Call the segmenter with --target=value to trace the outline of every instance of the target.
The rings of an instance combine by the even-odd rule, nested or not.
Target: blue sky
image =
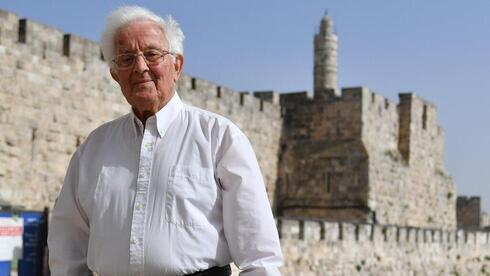
[[[204,78],[236,90],[274,90],[280,92],[311,90],[313,81],[313,37],[326,8],[333,19],[339,36],[339,87],[346,87],[363,85],[394,101],[398,101],[397,93],[413,92],[435,104],[439,112],[439,121],[446,133],[446,167],[456,181],[458,194],[482,196],[484,209],[490,213],[490,46],[490,0],[458,1],[449,0],[361,1],[338,0],[328,1],[255,0],[239,1],[212,0],[202,1],[181,0],[167,1],[37,1],[5,0],[0,2],[0,8],[86,38],[98,41],[107,12],[122,4],[138,4],[149,8],[161,15],[171,14],[180,22],[186,36],[185,44],[186,72],[197,77]]]

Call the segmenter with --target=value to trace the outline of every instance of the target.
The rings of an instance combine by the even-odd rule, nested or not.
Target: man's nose
[[[133,68],[133,72],[134,71],[138,73],[142,73],[149,70],[148,66],[145,59],[143,55],[140,54],[135,56],[135,63]]]

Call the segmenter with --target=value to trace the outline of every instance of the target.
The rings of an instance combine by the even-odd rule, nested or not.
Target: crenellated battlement
[[[99,44],[93,41],[71,34],[64,34],[63,39],[63,55],[67,57],[72,58],[79,59],[85,62],[87,62],[91,59],[103,60],[103,56]]]
[[[272,116],[271,119],[277,119],[279,110],[279,93],[271,91],[257,91],[252,94],[231,89],[217,84],[208,80],[202,79],[188,75],[182,74],[178,82],[178,92],[182,91],[197,92],[201,94],[200,96],[210,100],[223,101],[223,103],[231,105],[235,109],[235,112],[240,112],[240,109],[251,109]]]
[[[254,97],[258,98],[262,101],[263,101],[278,105],[280,100],[280,96],[279,93],[272,91],[254,91],[253,93]]]
[[[20,18],[15,14],[0,9],[0,19],[1,23],[0,30],[0,45],[5,45],[7,46],[17,44],[18,46],[22,45],[28,53],[45,58],[49,58],[54,55],[79,59],[84,62],[88,62],[92,60],[102,60],[102,56],[98,43],[70,34],[66,34],[60,30],[29,19]]]
[[[490,232],[486,231],[468,230],[461,229],[452,231],[443,229],[411,227],[404,226],[362,223],[337,222],[318,220],[306,220],[287,218],[276,218],[276,223],[279,235],[281,240],[303,240],[315,242],[336,242],[340,241],[363,242],[386,243],[438,243],[458,245],[459,244],[467,244],[490,245]]]
[[[0,9],[0,20],[3,24],[0,24],[0,45],[10,45],[18,42],[19,23],[19,19],[17,15],[13,13]]]
[[[409,227],[393,225],[305,220],[282,218],[277,218],[277,225],[283,253],[288,257],[282,271],[292,275],[300,275],[304,273],[310,275],[350,275],[477,275],[485,271],[490,263],[490,232],[457,230],[450,231],[436,228],[429,228]]]
[[[396,111],[397,103],[392,101],[389,99],[379,94],[374,91],[369,91],[368,99],[367,100],[367,104],[374,110],[378,111],[380,113],[384,113],[386,110],[389,114],[390,111]]]
[[[438,226],[448,229],[455,229],[455,214],[449,211],[455,206],[455,191],[454,184],[444,168],[444,134],[437,121],[437,111],[434,105],[412,93],[402,93],[398,104],[364,87],[343,87],[339,95],[333,90],[316,91],[312,99],[306,92],[282,94],[280,100],[284,123],[282,142],[284,150],[281,154],[280,191],[279,208],[282,216],[299,216],[346,221],[372,222],[422,227]],[[437,190],[437,200],[426,190]]]
[[[281,105],[286,106],[289,104],[304,103],[314,105],[323,105],[327,108],[328,104],[341,102],[350,103],[355,102],[362,103],[362,112],[383,124],[386,118],[392,117],[398,121],[402,121],[406,120],[413,123],[417,127],[421,129],[435,129],[436,135],[443,135],[443,131],[437,123],[437,109],[433,104],[419,97],[413,93],[399,93],[400,100],[399,103],[394,102],[387,98],[373,91],[366,87],[348,87],[342,88],[340,94],[336,94],[334,90],[317,91],[313,97],[309,97],[307,91],[284,93],[280,94],[280,101]],[[399,114],[397,109],[402,109]],[[365,119],[372,119],[366,117]]]
[[[92,62],[97,62],[104,66],[103,57],[98,43],[72,34],[64,33],[62,31],[28,19],[21,19],[14,13],[2,10],[0,10],[0,45],[9,46],[14,46],[22,51],[22,54],[29,54],[45,59],[65,57],[73,61],[69,64],[80,62],[83,64],[83,70],[85,70],[87,65]],[[271,107],[279,105],[279,93],[271,91],[259,91],[251,95],[233,90],[205,80],[183,74],[179,82],[180,89],[198,90],[202,93],[209,93],[208,97],[237,100],[238,106],[250,107],[258,111],[271,110],[277,110],[277,108]]]
[[[431,157],[439,167],[443,167],[443,146],[444,132],[437,122],[437,110],[434,105],[412,93],[400,93],[400,103],[394,102],[373,91],[366,87],[347,87],[341,89],[341,94],[336,94],[334,90],[317,91],[312,99],[307,92],[284,93],[280,95],[280,103],[284,114],[309,113],[314,117],[322,117],[317,112],[326,113],[324,119],[337,120],[342,117],[344,122],[347,118],[351,123],[346,126],[341,126],[340,132],[349,133],[354,133],[369,147],[383,147],[382,151],[399,151],[408,163],[412,155],[416,158],[423,158],[428,156],[422,156],[430,149],[433,153]],[[305,121],[298,124],[305,126],[312,122],[307,128],[312,134],[321,126],[307,115]],[[338,135],[342,139],[354,137],[348,135]],[[331,115],[337,113],[335,117]]]
[[[458,223],[458,227],[468,229],[478,229],[485,226],[482,222],[481,197],[477,196],[457,196],[456,210]]]

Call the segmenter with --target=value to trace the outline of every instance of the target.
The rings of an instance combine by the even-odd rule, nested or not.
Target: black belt
[[[231,269],[230,265],[225,265],[227,266],[219,267],[214,267],[207,269],[206,270],[184,275],[185,276],[227,276],[231,275]]]

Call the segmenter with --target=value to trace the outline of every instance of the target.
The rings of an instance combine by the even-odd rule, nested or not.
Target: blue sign
[[[9,261],[0,261],[0,276],[10,276],[11,266],[11,262]],[[0,212],[0,217],[9,217],[13,216],[9,213],[5,212]]]
[[[10,276],[11,267],[11,262],[9,261],[0,261],[0,276]]]
[[[18,275],[21,276],[42,275],[42,265],[44,252],[43,235],[43,224],[45,224],[44,217],[42,212],[21,212],[21,216],[24,221],[23,248],[23,256],[18,265]]]

